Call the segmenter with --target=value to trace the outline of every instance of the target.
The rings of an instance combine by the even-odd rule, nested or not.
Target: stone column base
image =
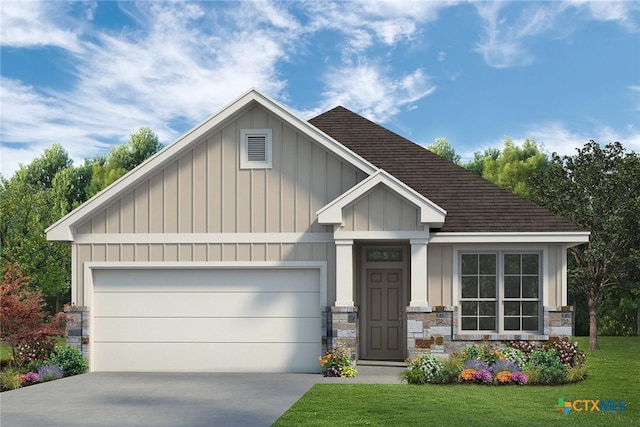
[[[336,307],[332,306],[327,313],[327,324],[328,328],[327,335],[327,345],[328,349],[333,348],[345,349],[353,362],[358,361],[358,349],[359,345],[358,332],[358,307]]]
[[[89,342],[90,330],[90,314],[89,307],[81,307],[73,305],[65,307],[66,319],[66,346],[78,348],[82,352],[84,360],[89,361],[90,355],[90,346]]]

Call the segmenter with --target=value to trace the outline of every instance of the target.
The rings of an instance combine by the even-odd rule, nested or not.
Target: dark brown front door
[[[403,316],[403,298],[402,294],[403,286],[402,269],[366,269],[366,276],[366,358],[384,360],[402,360],[404,356],[403,342],[405,338]]]

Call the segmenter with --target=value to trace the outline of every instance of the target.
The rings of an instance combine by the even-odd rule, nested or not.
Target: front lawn
[[[334,384],[318,384],[313,387],[281,417],[276,421],[275,426],[303,425],[308,426],[409,426],[413,425],[458,426],[466,425],[483,426],[520,425],[640,426],[640,337],[600,337],[601,351],[588,351],[588,338],[578,338],[579,346],[586,352],[589,375],[585,381],[558,386],[492,386],[465,384],[449,385],[375,385],[341,384],[337,378]],[[554,409],[560,398],[566,402],[580,400],[625,400],[626,411],[569,411],[566,416]],[[579,410],[585,404],[576,405]]]

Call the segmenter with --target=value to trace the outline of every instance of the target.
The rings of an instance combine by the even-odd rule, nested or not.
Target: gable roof
[[[337,107],[310,120],[309,122],[379,168],[383,169],[446,211],[446,220],[440,231],[445,232],[587,232],[582,227],[510,192],[459,166],[343,107]]]
[[[257,104],[262,106],[297,130],[342,159],[368,174],[373,174],[377,169],[374,165],[307,122],[302,119],[256,89],[251,89],[201,123],[196,126],[112,184],[46,229],[47,239],[57,241],[73,241],[75,236],[73,228],[87,218],[133,188],[144,179],[149,177],[157,170],[175,159],[194,145],[200,142],[202,136],[225,125],[231,119],[241,112]]]
[[[343,209],[371,191],[379,185],[383,185],[390,189],[398,195],[411,203],[419,209],[419,221],[424,224],[429,224],[434,227],[441,227],[445,222],[446,211],[435,204],[382,169],[362,181],[322,208],[317,213],[319,223],[324,224],[341,224],[343,221]]]

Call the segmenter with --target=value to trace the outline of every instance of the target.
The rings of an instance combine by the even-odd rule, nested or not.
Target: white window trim
[[[457,315],[458,319],[457,336],[485,334],[502,336],[513,335],[542,335],[544,330],[544,309],[548,300],[545,289],[548,281],[548,248],[539,246],[527,247],[509,245],[497,247],[460,246],[454,249],[453,270],[453,302],[460,308]],[[497,305],[496,316],[498,317],[497,330],[493,331],[479,330],[462,330],[461,291],[461,254],[481,254],[491,253],[496,254],[498,263],[497,270]],[[504,311],[503,307],[504,297],[504,266],[503,255],[508,254],[525,254],[527,253],[536,253],[540,256],[539,275],[540,279],[539,286],[539,327],[538,331],[518,330],[520,331],[504,331]]]
[[[270,169],[272,166],[272,129],[240,129],[240,136],[241,147],[240,154],[240,169]],[[248,158],[248,136],[265,136],[265,161],[250,161]]]

